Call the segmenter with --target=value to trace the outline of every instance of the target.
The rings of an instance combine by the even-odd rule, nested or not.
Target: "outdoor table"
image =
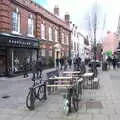
[[[72,76],[78,76],[79,78],[80,74],[80,71],[66,71],[62,73],[65,74],[70,74]]]
[[[57,87],[69,87],[74,84],[74,80],[75,82],[78,78],[79,77],[75,77],[69,76],[71,77],[63,76],[60,77],[59,75],[58,77],[57,76],[53,77],[48,78],[48,85],[47,85],[49,88],[50,94],[51,92],[52,88],[54,92],[56,87],[57,90]]]
[[[60,76],[62,77],[58,76],[60,77],[55,76],[57,77],[52,77],[47,80],[50,80],[52,84],[57,83],[54,81],[59,81],[59,84],[62,83],[60,84],[64,83],[68,83],[69,82],[70,83],[74,82],[72,81],[78,79],[78,77],[74,77],[70,76],[66,77],[68,76]]]

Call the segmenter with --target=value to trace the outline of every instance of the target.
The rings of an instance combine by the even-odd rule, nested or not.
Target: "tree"
[[[91,47],[93,51],[94,54],[93,59],[96,60],[96,56],[97,46],[98,39],[101,39],[103,36],[103,32],[105,27],[105,23],[106,19],[105,18],[106,16],[104,11],[102,11],[102,7],[101,4],[96,1],[97,2],[94,2],[92,6],[89,10],[89,11],[86,16],[86,22],[88,33],[89,38],[91,41]]]

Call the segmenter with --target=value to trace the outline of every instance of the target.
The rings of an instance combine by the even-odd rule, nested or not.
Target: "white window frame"
[[[52,56],[53,52],[50,48],[49,53],[49,57],[52,57],[53,55]]]
[[[49,27],[49,40],[52,41],[53,41],[52,36],[52,29],[53,28]]]
[[[12,12],[12,31],[13,34],[20,34],[20,14],[18,10],[18,8],[16,8],[16,10]],[[16,24],[15,29],[17,30],[13,30],[13,23],[17,23]],[[15,19],[13,17],[15,16],[13,14],[16,14],[15,18],[16,17]],[[16,21],[14,22],[13,22],[14,20]]]
[[[34,37],[34,23],[33,16],[31,14],[30,17],[28,19],[28,36],[30,37]]]
[[[69,45],[69,37],[70,36],[66,35],[66,44]]]
[[[58,32],[59,31],[55,30],[55,42],[58,42]]]
[[[41,56],[43,56],[44,58],[45,54],[45,48],[44,48],[42,49],[41,50]]]
[[[45,40],[45,24],[42,23],[41,26],[41,39]]]
[[[62,31],[62,44],[64,44],[64,33]]]

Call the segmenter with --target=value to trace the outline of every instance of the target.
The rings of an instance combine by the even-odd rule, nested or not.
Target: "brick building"
[[[22,71],[23,60],[26,59],[30,65],[32,61],[37,59],[40,55],[42,57],[45,65],[46,65],[50,64],[49,60],[53,59],[54,60],[54,62],[57,57],[65,56],[69,56],[69,47],[71,36],[71,32],[69,26],[69,14],[65,15],[65,21],[62,20],[57,17],[53,14],[48,11],[38,4],[37,4],[31,0],[0,0],[0,74],[16,73]],[[54,10],[58,14],[60,9],[56,7]]]

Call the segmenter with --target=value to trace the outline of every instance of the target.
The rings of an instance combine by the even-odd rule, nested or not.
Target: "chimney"
[[[69,24],[70,22],[70,16],[67,12],[65,15],[65,22]]]
[[[56,6],[54,8],[54,14],[55,16],[59,16],[59,8],[60,7]]]

